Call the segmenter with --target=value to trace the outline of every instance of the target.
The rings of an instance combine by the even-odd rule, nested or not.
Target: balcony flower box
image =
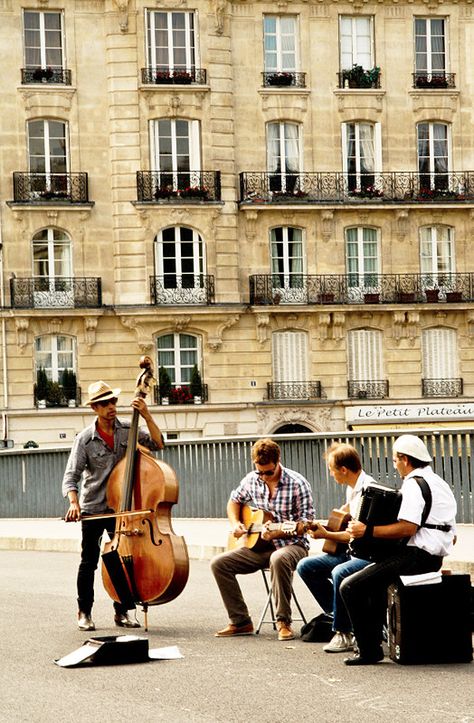
[[[188,386],[178,386],[178,387],[172,388],[169,395],[169,400],[170,404],[185,404],[193,402],[193,396]]]
[[[368,293],[364,294],[364,303],[367,304],[378,304],[380,301],[380,294],[378,293]]]
[[[448,83],[445,74],[435,74],[433,75],[423,74],[421,75],[417,75],[415,81],[415,85],[417,88],[430,89],[444,89],[448,87]]]
[[[426,301],[429,303],[437,303],[439,299],[439,289],[426,289],[425,292],[426,297]]]
[[[458,302],[456,303],[462,302],[462,292],[456,291],[452,292],[447,292],[446,295],[446,301],[449,302]]]
[[[209,198],[209,192],[208,188],[195,186],[193,187],[188,187],[180,191],[181,198],[194,199],[192,198],[206,200]]]
[[[364,188],[356,189],[349,192],[349,196],[353,198],[362,199],[379,199],[383,197],[383,191],[380,190],[371,185]]]
[[[318,299],[319,303],[326,304],[334,303],[335,296],[334,293],[323,293],[319,294]]]
[[[361,65],[354,64],[352,68],[344,70],[342,72],[343,87],[356,88],[360,89],[367,88],[376,88],[379,86],[380,68],[376,66],[369,70],[365,70]]]
[[[48,82],[53,76],[53,70],[49,67],[45,68],[36,68],[33,72],[32,77],[34,81],[41,82]]]
[[[155,77],[155,84],[191,84],[192,80],[192,74],[185,71],[174,71],[171,70],[167,71],[157,71]]]
[[[177,198],[177,192],[171,188],[163,187],[164,188],[159,188],[155,190],[154,195],[155,200],[163,199]]]
[[[415,301],[415,293],[413,292],[398,292],[397,298],[400,303],[414,303]]]
[[[266,79],[267,85],[274,86],[292,86],[294,79],[294,74],[290,72],[277,72],[266,75]]]

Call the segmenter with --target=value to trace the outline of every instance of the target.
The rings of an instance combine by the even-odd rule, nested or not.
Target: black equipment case
[[[473,658],[470,616],[470,576],[466,574],[444,574],[441,583],[409,586],[404,586],[400,580],[388,588],[388,638],[390,659],[399,664],[470,663]]]

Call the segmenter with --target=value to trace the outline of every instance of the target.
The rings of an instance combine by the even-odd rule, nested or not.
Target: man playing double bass
[[[78,628],[87,631],[96,630],[91,615],[94,598],[94,574],[98,564],[100,549],[100,540],[105,529],[113,537],[116,522],[115,518],[84,521],[87,516],[111,512],[107,504],[107,482],[114,467],[126,454],[130,423],[116,418],[117,399],[121,389],[113,389],[102,380],[91,384],[88,389],[89,398],[86,402],[97,415],[96,420],[76,437],[66,468],[62,484],[63,496],[69,498],[69,507],[65,516],[65,521],[82,521],[81,559],[77,576]],[[138,442],[152,451],[162,449],[164,445],[162,433],[154,421],[143,398],[135,397],[131,404],[145,420],[149,432],[139,429]],[[117,626],[129,628],[141,627],[139,621],[120,603],[114,602],[114,621]],[[82,477],[81,489],[79,497],[79,484]]]

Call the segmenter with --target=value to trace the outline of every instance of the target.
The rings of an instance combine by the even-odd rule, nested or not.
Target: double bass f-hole
[[[146,525],[146,523],[149,527],[149,531],[150,537],[153,545],[158,546],[159,546],[163,544],[163,540],[161,539],[155,540],[154,532],[153,530],[153,526],[150,520],[146,518],[142,520],[142,525]]]

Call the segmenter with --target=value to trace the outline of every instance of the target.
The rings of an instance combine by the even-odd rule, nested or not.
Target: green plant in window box
[[[48,386],[46,398],[47,404],[50,406],[61,406],[64,397],[63,392],[59,383],[57,382],[52,381],[48,382]]]
[[[168,372],[165,367],[161,366],[159,370],[158,380],[159,390],[161,400],[165,399],[169,399],[170,394],[172,387],[172,383],[171,378]]]
[[[48,384],[49,384],[46,372],[44,368],[40,366],[37,372],[37,378],[35,386],[35,398],[37,402],[41,401],[46,400],[48,391]]]

